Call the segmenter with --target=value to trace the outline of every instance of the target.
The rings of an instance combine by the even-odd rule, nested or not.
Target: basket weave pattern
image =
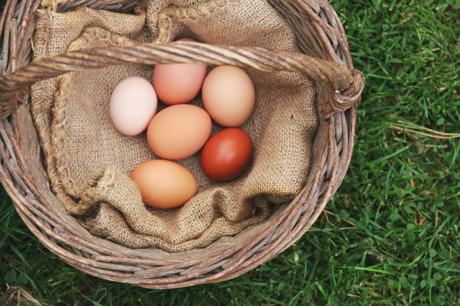
[[[106,47],[69,52],[59,56],[41,59],[30,63],[33,46],[31,42],[34,26],[34,13],[40,5],[40,0],[9,0],[6,4],[0,23],[0,33],[3,41],[0,57],[0,154],[1,161],[0,174],[3,185],[11,197],[20,217],[45,246],[67,263],[89,274],[113,281],[133,284],[149,288],[176,288],[232,279],[256,267],[282,252],[298,239],[311,227],[342,182],[351,158],[355,135],[356,107],[364,87],[362,74],[353,68],[348,46],[342,25],[331,5],[326,0],[268,0],[295,31],[301,53],[291,53],[255,48],[243,48],[215,46],[200,43],[146,44],[124,47]],[[233,65],[269,72],[282,70],[303,73],[315,82],[320,123],[314,146],[312,166],[305,187],[294,201],[278,212],[270,220],[246,231],[234,238],[222,241],[205,249],[193,251],[186,254],[151,253],[147,251],[130,249],[93,236],[86,231],[78,222],[67,215],[50,189],[45,171],[41,163],[40,146],[30,115],[30,99],[28,86],[35,82],[73,71],[131,63],[147,64],[166,63],[187,63],[205,62],[211,65]],[[136,5],[137,1],[93,0],[72,0],[59,5],[57,10],[66,11],[83,6],[122,12],[129,11]]]

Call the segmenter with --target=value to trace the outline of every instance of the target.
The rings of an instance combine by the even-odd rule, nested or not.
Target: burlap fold
[[[207,179],[199,165],[199,155],[180,162],[193,172],[199,183],[199,193],[181,208],[173,210],[158,210],[145,208],[138,190],[128,176],[131,170],[142,161],[156,158],[149,149],[144,136],[126,137],[117,132],[111,123],[108,108],[111,93],[118,82],[132,75],[151,79],[152,67],[145,65],[123,65],[89,71],[77,72],[35,84],[32,88],[32,108],[34,120],[44,149],[51,186],[68,211],[79,219],[92,233],[133,248],[157,247],[173,252],[205,247],[220,237],[237,234],[244,229],[269,217],[271,209],[292,199],[302,188],[309,170],[312,141],[317,123],[311,83],[301,75],[293,73],[267,73],[248,71],[256,86],[257,100],[254,113],[243,128],[251,134],[255,147],[255,155],[253,165],[244,176],[230,183],[218,184]],[[297,51],[293,32],[282,18],[265,0],[201,0],[150,0],[130,15],[82,8],[72,12],[59,13],[54,10],[54,1],[46,1],[39,15],[34,39],[35,57],[58,55],[67,51],[100,46],[130,44],[182,37],[192,37],[200,41],[213,44],[263,47],[276,50]],[[201,104],[199,98],[192,103]]]

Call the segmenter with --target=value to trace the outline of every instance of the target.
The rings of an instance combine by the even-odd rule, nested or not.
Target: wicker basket
[[[313,224],[338,188],[348,168],[354,143],[356,110],[364,86],[362,74],[353,67],[343,27],[331,5],[326,0],[267,0],[285,19],[295,31],[301,54],[272,51],[258,48],[221,47],[195,43],[185,44],[150,44],[126,47],[112,47],[83,50],[43,59],[30,63],[33,47],[31,40],[34,28],[34,14],[41,0],[7,0],[0,22],[2,41],[0,60],[0,109],[2,114],[0,133],[1,180],[22,220],[46,247],[67,263],[87,273],[104,279],[151,288],[177,288],[232,279],[258,266],[279,254],[301,237]],[[314,81],[320,122],[314,145],[312,167],[304,188],[292,203],[277,211],[268,221],[248,229],[232,239],[223,247],[214,245],[182,254],[153,253],[143,250],[130,249],[91,235],[74,219],[66,214],[55,195],[51,192],[41,158],[41,150],[30,114],[29,84],[73,71],[126,63],[188,63],[197,61],[213,64],[228,64],[270,72],[278,70],[301,72]],[[130,0],[71,0],[58,6],[59,11],[68,11],[81,6],[117,11],[130,11],[137,2]]]

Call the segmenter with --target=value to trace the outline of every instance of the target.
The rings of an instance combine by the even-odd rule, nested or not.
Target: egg
[[[212,118],[219,124],[225,127],[238,127],[244,124],[251,114],[253,110],[255,102],[255,89],[252,81],[246,72],[239,68],[234,66],[219,66],[212,70],[206,78],[203,85],[202,96],[203,103],[205,108]]]
[[[132,172],[130,176],[131,180],[136,184],[141,194],[143,202],[147,205],[155,208],[166,209],[176,208],[184,204],[196,194],[197,190],[197,183],[192,173],[186,168],[172,161],[160,160],[151,160],[138,165]]]
[[[206,175],[213,180],[220,182],[230,181],[241,175],[248,167],[251,161],[253,153],[253,148],[252,141],[248,133],[238,128],[228,128],[220,131],[210,138],[204,147],[201,154],[201,166]]]
[[[138,77],[130,77],[120,82],[115,88],[111,96],[109,108],[111,120],[116,129],[121,133],[127,136],[135,136],[143,132],[147,127],[150,121],[156,112],[158,103],[155,91],[151,84],[145,79]]]
[[[207,68],[207,64],[159,64],[154,67],[152,83],[160,100],[166,104],[171,105],[187,103],[194,99],[199,93],[206,75]],[[180,41],[195,41],[191,39],[181,39]]]
[[[200,150],[206,142],[211,134],[212,122],[207,112],[200,107],[188,104],[181,104],[168,107],[159,112],[152,120],[148,127],[147,134],[147,141],[149,146],[156,155],[164,159],[173,160],[177,160],[184,159],[191,156]]]

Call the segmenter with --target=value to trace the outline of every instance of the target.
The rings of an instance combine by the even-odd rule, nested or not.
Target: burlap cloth
[[[126,65],[73,73],[35,84],[32,88],[32,108],[34,119],[43,146],[51,186],[69,213],[74,215],[94,234],[133,248],[157,247],[172,252],[182,251],[206,246],[222,236],[235,235],[247,227],[266,219],[274,206],[290,201],[301,189],[308,173],[312,142],[317,123],[311,83],[302,75],[291,73],[267,73],[248,71],[256,86],[257,100],[254,113],[243,128],[250,133],[255,145],[255,156],[253,164],[245,176],[227,184],[217,184],[208,180],[200,168],[198,155],[180,162],[192,171],[200,185],[198,194],[181,208],[173,210],[147,209],[142,202],[138,189],[128,177],[131,170],[141,162],[156,158],[149,149],[144,136],[125,137],[114,129],[109,116],[109,101],[112,90],[122,80],[131,76],[139,76],[151,80],[152,67],[145,65]],[[264,0],[219,1],[191,0],[148,0],[131,15],[83,8],[67,13],[55,12],[56,0],[42,1],[34,38],[35,58],[60,54],[70,50],[93,47],[155,41],[159,35],[159,27],[168,38],[193,37],[199,41],[215,44],[241,46],[255,46],[298,52],[293,32],[279,14]],[[166,29],[159,20],[160,12],[171,5],[182,8]],[[194,103],[201,104],[198,98]]]

